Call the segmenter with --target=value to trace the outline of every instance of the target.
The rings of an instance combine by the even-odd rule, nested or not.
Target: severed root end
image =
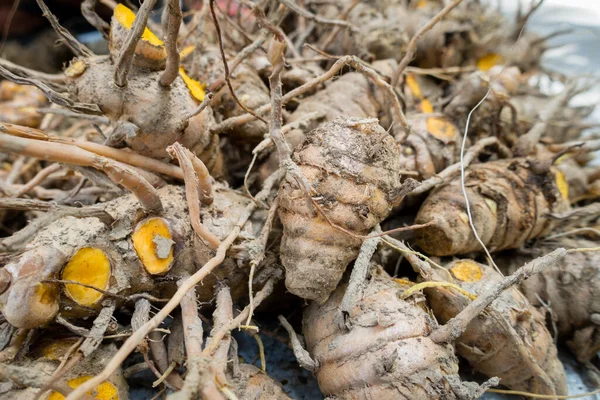
[[[4,291],[0,297],[0,310],[8,322],[15,327],[26,329],[36,328],[46,324],[53,320],[59,309],[59,290],[58,285],[51,283],[41,283],[45,280],[54,278],[64,263],[64,255],[56,249],[42,247],[24,253],[18,261],[6,265],[1,274],[1,280]]]
[[[132,238],[134,247],[144,267],[149,274],[154,275],[161,275],[166,273],[171,269],[174,258],[174,244],[172,232],[167,221],[159,217],[153,217],[142,221],[137,226]]]
[[[88,247],[79,249],[66,265],[61,274],[61,280],[77,282],[104,290],[108,288],[111,275],[111,267],[110,260],[102,250],[95,248]],[[75,284],[65,284],[65,293],[74,301],[80,305],[88,307],[98,303],[103,297],[103,293],[92,288]]]
[[[108,382],[103,382],[93,390],[87,393],[97,399],[102,400],[119,400],[118,390],[112,383]],[[78,387],[85,382],[92,378],[91,374],[86,376],[83,376],[69,380],[67,383],[73,390]],[[63,395],[57,392],[53,391],[46,400],[64,400],[65,398]]]

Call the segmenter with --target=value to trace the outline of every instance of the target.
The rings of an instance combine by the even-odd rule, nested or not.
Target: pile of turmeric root
[[[546,70],[540,62],[550,39],[528,31],[527,20],[543,3],[536,1],[512,19],[478,0],[306,0],[162,1],[124,2],[83,0],[80,12],[108,43],[108,54],[95,54],[66,29],[42,0],[36,2],[74,58],[61,72],[42,73],[0,58],[0,310],[0,399],[130,399],[132,387],[146,381],[145,398],[192,399],[268,399],[315,398],[270,377],[274,347],[263,345],[265,337],[290,347],[299,364],[292,374],[315,377],[324,399],[477,399],[489,391],[533,398],[569,398],[565,372],[556,348],[568,349],[586,372],[591,386],[600,386],[600,260],[599,251],[600,171],[593,161],[600,142],[589,117],[595,106],[573,106],[572,98],[590,89],[591,81]],[[257,341],[259,360],[244,360],[239,353],[240,334]],[[103,20],[97,8],[112,7],[112,19]],[[548,82],[562,90],[548,93]]]

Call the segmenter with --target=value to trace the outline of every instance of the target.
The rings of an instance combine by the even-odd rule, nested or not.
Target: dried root
[[[357,235],[364,235],[388,215],[395,203],[400,200],[397,191],[400,186],[397,148],[392,138],[374,120],[364,119],[339,118],[308,133],[307,139],[294,153],[294,159],[316,192],[316,202],[330,221]],[[303,190],[296,188],[293,182],[286,182],[281,186],[279,216],[284,227],[281,249],[281,258],[286,271],[286,288],[296,295],[323,303],[339,282],[348,263],[358,256],[361,240],[333,227],[324,216],[316,212]]]

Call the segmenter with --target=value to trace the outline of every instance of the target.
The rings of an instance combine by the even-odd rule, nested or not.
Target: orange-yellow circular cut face
[[[172,235],[168,225],[164,219],[156,217],[142,221],[137,227],[132,237],[134,247],[143,265],[147,272],[154,275],[168,272],[174,259],[173,254],[173,246]]]
[[[496,53],[489,53],[482,57],[477,61],[477,67],[480,71],[484,71],[484,72],[488,71],[495,66],[501,64],[503,61],[503,57]]]
[[[426,126],[427,130],[431,135],[445,143],[449,142],[456,138],[458,131],[454,124],[442,117],[429,117],[426,122]]]
[[[562,171],[556,171],[555,176],[556,184],[559,191],[562,196],[565,200],[569,200],[569,190],[568,183],[564,174]]]
[[[108,382],[104,382],[88,393],[87,394],[99,400],[119,400],[118,390],[112,383]],[[78,387],[93,377],[91,375],[87,375],[69,380],[67,383],[73,390]],[[49,396],[47,400],[63,400],[66,398],[61,394],[53,391]]]
[[[102,250],[95,248],[88,247],[81,249],[72,257],[64,268],[61,274],[61,280],[75,281],[104,290],[108,288],[111,271],[110,261],[106,255]],[[103,296],[102,293],[91,288],[74,284],[65,284],[65,290],[68,296],[74,301],[83,306],[91,306],[98,302]]]
[[[460,280],[464,282],[475,282],[479,281],[482,277],[482,272],[480,266],[476,263],[472,261],[468,260],[464,260],[455,263],[453,267],[450,270],[452,274],[455,278]]]

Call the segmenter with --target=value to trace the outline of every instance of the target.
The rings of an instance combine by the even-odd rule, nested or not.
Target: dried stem
[[[77,147],[102,156],[152,172],[162,174],[179,179],[183,179],[183,173],[179,167],[148,157],[129,151],[117,149],[81,139],[74,139],[60,136],[53,136],[37,129],[6,123],[0,123],[0,130],[12,135],[32,139],[52,141]]]
[[[48,20],[58,35],[63,39],[65,43],[77,56],[90,57],[94,56],[94,53],[76,39],[68,30],[61,26],[57,19],[51,12],[44,2],[43,0],[36,0],[36,1],[43,13],[43,14]]]
[[[292,326],[289,323],[283,316],[279,315],[279,320],[288,333],[290,340],[290,344],[292,348],[294,354],[298,362],[301,367],[310,371],[314,372],[320,367],[317,361],[312,359],[308,351],[304,348]]]
[[[225,74],[225,81],[233,98],[240,107],[245,111],[265,123],[268,123],[254,111],[245,106],[238,98],[234,90],[230,80],[230,72],[226,57],[223,46],[223,43],[221,31],[215,11],[215,0],[210,0],[210,11],[217,34],[217,37]]]
[[[216,307],[213,316],[213,327],[211,331],[211,337],[207,345],[208,346],[212,345],[212,332],[218,332],[230,323],[233,318],[233,305],[230,288],[224,285],[223,284],[218,290],[216,297]],[[213,360],[212,364],[219,381],[227,382],[225,374],[228,360],[228,356],[231,340],[231,334],[229,332],[221,339],[217,349],[213,355]]]
[[[87,21],[100,32],[101,32],[105,39],[108,39],[108,34],[110,30],[110,25],[106,22],[97,14],[95,10],[98,0],[84,0],[81,4],[81,10],[82,14]]]
[[[257,266],[261,264],[264,259],[269,236],[279,203],[279,198],[276,198],[273,202],[269,210],[269,212],[262,228],[259,236],[255,241],[257,247],[251,247],[251,253],[259,252],[253,256],[250,262],[250,271],[248,279],[249,299],[249,304],[250,310],[245,325],[250,325],[254,310],[253,283],[254,273]]]
[[[459,162],[448,167],[436,175],[424,181],[409,194],[414,195],[418,195],[426,192],[445,181],[449,180],[460,173],[461,167],[461,163]],[[484,148],[498,143],[498,139],[495,137],[490,137],[482,139],[472,146],[465,155],[463,165],[464,163],[465,168],[470,165]]]
[[[401,75],[412,60],[417,50],[417,42],[424,34],[430,30],[444,17],[453,9],[460,4],[463,0],[454,0],[448,4],[426,24],[418,30],[409,42],[405,54],[394,73],[391,86],[396,87],[400,80]]]
[[[56,90],[64,90],[66,83],[66,77],[62,74],[49,74],[37,71],[24,67],[20,66],[9,61],[4,59],[0,58],[0,66],[18,76],[26,78],[35,79],[44,83]]]
[[[196,292],[193,286],[185,295],[182,299],[180,304],[182,315],[183,328],[185,345],[188,358],[198,357],[202,354],[203,333],[202,322],[199,317],[198,308],[196,301]],[[181,285],[186,279],[181,279],[178,284]]]
[[[166,149],[172,157],[177,158],[184,174],[185,190],[190,216],[192,226],[197,235],[214,249],[216,249],[220,246],[221,242],[215,235],[202,225],[200,207],[201,201],[201,197],[200,193],[205,192],[206,188],[201,189],[201,184],[195,170],[192,162],[185,150],[187,150],[178,143],[176,143]],[[210,194],[210,186],[208,189]]]
[[[131,335],[123,344],[111,360],[106,365],[102,372],[84,383],[73,391],[67,398],[67,400],[73,400],[80,399],[84,394],[109,378],[120,366],[127,357],[142,341],[147,334],[160,325],[161,322],[178,306],[185,295],[190,289],[199,283],[218,266],[222,263],[229,248],[237,238],[243,226],[248,220],[256,207],[255,203],[250,203],[246,208],[245,212],[239,218],[236,225],[224,241],[220,245],[214,257],[207,262],[203,267],[190,277],[183,282],[167,304],[151,319]],[[256,196],[264,199],[269,195],[275,182],[277,182],[280,174],[276,173],[275,175],[266,180],[262,191]]]
[[[124,186],[133,193],[148,212],[159,212],[162,208],[161,200],[156,191],[148,182],[130,167],[79,148],[59,143],[47,142],[4,134],[0,134],[0,150],[9,153],[13,153],[48,160],[95,168],[105,173],[116,183]],[[0,128],[5,127],[0,124]]]
[[[167,56],[166,67],[160,77],[159,82],[161,85],[167,87],[171,85],[177,77],[179,73],[180,57],[177,45],[177,40],[182,20],[182,14],[179,0],[168,0],[164,10],[165,15],[163,15],[163,32],[167,32],[167,35],[165,39],[165,45]]]
[[[326,18],[316,15],[303,8],[298,5],[292,0],[277,0],[281,3],[299,15],[307,19],[320,24],[329,25],[339,27],[343,27],[350,30],[357,32],[358,29],[348,22],[344,20],[338,20]]]
[[[183,121],[186,121],[199,114],[209,105],[213,97],[213,93],[207,93],[204,98],[204,99],[198,106],[198,107],[188,113],[184,114],[182,118]]]
[[[254,42],[243,48],[235,57],[231,62],[230,69],[230,73],[233,73],[240,64],[247,58],[251,55],[258,49],[262,47],[266,40],[269,36],[269,31],[265,29],[261,33]],[[214,92],[218,91],[225,83],[225,75],[224,75],[213,82],[208,88],[209,91]]]
[[[110,120],[108,117],[92,115],[78,113],[67,110],[60,108],[51,108],[53,107],[47,108],[43,107],[36,110],[36,111],[41,113],[61,115],[70,118],[75,118],[87,120],[92,123],[101,124],[109,124]]]
[[[533,260],[517,270],[514,274],[504,278],[485,293],[481,295],[456,316],[445,324],[432,331],[430,337],[434,342],[441,343],[451,342],[458,338],[466,329],[471,320],[476,317],[504,291],[510,287],[519,283],[533,275],[539,273],[561,261],[567,255],[567,251],[563,248],[559,248],[548,254]]]
[[[16,75],[3,66],[0,65],[0,75],[9,80],[15,83],[23,85],[32,85],[41,90],[48,99],[51,102],[69,109],[76,112],[88,114],[101,115],[102,113],[99,107],[95,104],[78,103],[73,101],[67,97],[57,92],[44,83],[37,79],[24,77]]]
[[[342,26],[337,26],[319,43],[318,47],[323,49],[327,49],[336,38],[342,30]],[[346,20],[349,16],[351,12],[357,5],[361,3],[361,0],[355,0],[347,6],[341,13],[341,20]]]
[[[116,65],[114,80],[116,85],[122,87],[127,85],[127,76],[131,67],[136,47],[146,27],[149,15],[157,0],[145,0],[136,15],[136,17],[131,30],[129,31],[118,58]]]
[[[395,122],[399,122],[408,133],[409,129],[409,125],[404,115],[398,98],[392,87],[379,76],[376,71],[371,68],[366,66],[361,60],[354,56],[345,56],[338,59],[327,72],[292,90],[285,95],[281,97],[281,105],[283,106],[296,97],[306,93],[312,90],[317,86],[336,76],[345,66],[350,66],[374,80],[377,85],[384,89],[389,101],[391,102]],[[211,133],[220,133],[228,131],[234,127],[251,121],[256,118],[250,114],[244,114],[242,115],[230,118],[211,128]],[[266,104],[255,110],[259,114],[263,114],[272,110],[271,104]]]
[[[381,241],[381,237],[373,237],[366,240],[362,243],[359,254],[354,264],[351,274],[348,286],[345,291],[344,296],[340,304],[339,309],[342,318],[345,318],[362,297],[370,265],[371,259]],[[381,232],[379,225],[374,228],[372,232],[376,234]],[[342,319],[339,323],[345,323]]]
[[[94,320],[92,327],[89,332],[89,336],[84,341],[78,350],[85,357],[87,357],[99,347],[102,342],[105,333],[110,323],[116,307],[116,301],[112,299],[103,301],[103,307]]]
[[[22,196],[30,191],[34,188],[42,183],[46,178],[52,174],[61,170],[62,166],[59,164],[51,164],[41,170],[28,182],[18,191],[14,195],[14,197],[18,197]]]
[[[247,318],[250,312],[250,307],[248,306],[243,309],[241,313],[233,319],[226,325],[221,327],[218,331],[213,331],[211,334],[211,342],[207,344],[203,351],[203,355],[208,356],[212,355],[216,351],[219,346],[220,341],[234,329],[242,325]],[[254,306],[256,307],[262,303],[273,291],[276,283],[281,279],[281,272],[277,270],[276,274],[267,281],[264,286],[255,296],[253,300]]]

